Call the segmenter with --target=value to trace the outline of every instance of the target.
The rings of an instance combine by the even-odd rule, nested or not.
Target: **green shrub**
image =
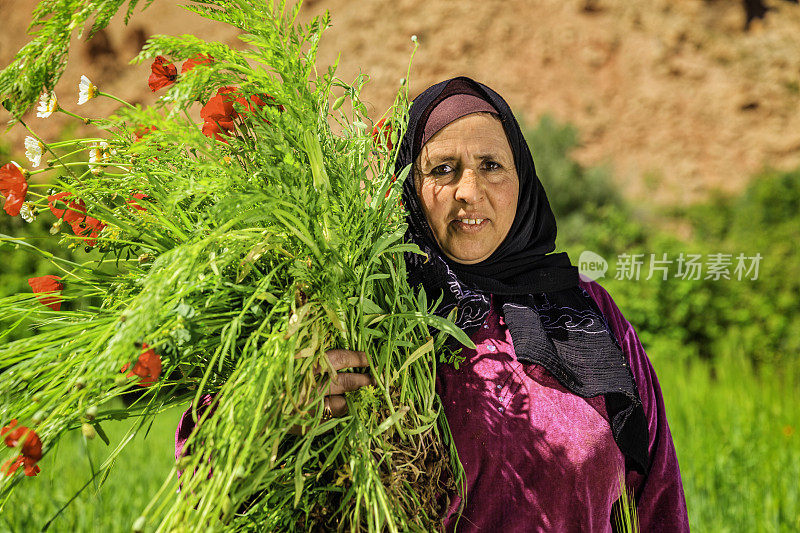
[[[739,195],[727,197],[718,193],[707,201],[685,209],[638,211],[620,194],[607,169],[586,169],[571,158],[570,151],[578,145],[576,129],[544,116],[535,127],[525,129],[538,171],[559,224],[558,248],[568,251],[575,265],[582,251],[591,250],[607,259],[610,267],[604,279],[597,280],[612,294],[628,320],[634,325],[647,349],[657,357],[703,358],[711,359],[732,344],[742,349],[753,362],[778,364],[796,363],[800,345],[800,250],[796,245],[800,223],[800,169],[790,172],[769,171],[756,176],[749,187]],[[673,261],[681,254],[702,254],[704,263],[710,254],[731,254],[730,279],[706,279],[705,269],[698,280],[676,278],[677,266],[673,262],[666,281],[658,275],[646,280],[650,253],[659,259],[664,252]],[[619,254],[645,254],[640,279],[614,279]],[[739,253],[749,257],[761,254],[758,278],[737,280],[734,270]],[[674,222],[689,223],[693,236],[683,239],[670,234],[665,228]]]

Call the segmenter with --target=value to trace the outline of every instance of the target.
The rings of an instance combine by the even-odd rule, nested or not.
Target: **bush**
[[[608,289],[651,353],[657,357],[711,358],[735,345],[756,363],[796,364],[800,343],[800,253],[795,244],[800,226],[800,169],[790,172],[767,171],[757,176],[741,195],[728,197],[718,194],[707,201],[687,209],[637,211],[622,196],[614,185],[609,170],[585,168],[570,157],[570,151],[579,144],[574,126],[557,123],[545,115],[535,127],[524,129],[533,153],[538,174],[546,190],[559,226],[558,248],[568,252],[575,264],[584,249],[596,252],[608,260],[610,269],[600,283]],[[705,262],[709,254],[731,254],[730,279],[707,279],[705,270],[698,280],[676,278],[677,267],[674,263],[670,266],[668,279],[662,280],[659,273],[647,281],[647,261],[653,253],[658,260],[664,252],[673,261],[681,254],[701,254]],[[639,280],[614,279],[619,254],[644,254],[644,265]],[[757,279],[736,279],[734,268],[739,253],[749,257],[761,254]],[[691,225],[692,236],[683,240],[662,229],[670,218]]]

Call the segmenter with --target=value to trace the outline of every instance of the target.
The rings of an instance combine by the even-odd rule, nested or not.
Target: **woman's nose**
[[[457,182],[455,192],[455,199],[470,204],[478,203],[484,197],[483,185],[482,181],[476,172],[472,169],[465,169]]]

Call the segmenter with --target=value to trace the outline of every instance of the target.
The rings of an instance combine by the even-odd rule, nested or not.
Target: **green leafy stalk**
[[[620,471],[619,476],[620,496],[613,508],[614,524],[618,533],[640,533],[636,503],[632,489],[628,489],[626,484],[624,471]]]

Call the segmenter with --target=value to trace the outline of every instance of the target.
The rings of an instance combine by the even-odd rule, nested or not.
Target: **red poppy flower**
[[[151,74],[148,81],[149,86],[153,92],[173,84],[177,78],[177,69],[173,63],[167,63],[167,59],[160,55],[156,57],[151,66]]]
[[[198,54],[193,57],[186,60],[183,64],[181,70],[181,75],[193,69],[195,66],[203,64],[210,64],[214,62],[213,56],[209,55],[202,54]]]
[[[215,96],[211,98],[201,110],[201,116],[204,120],[202,131],[205,135],[227,143],[221,134],[231,135],[234,130],[234,119],[239,116],[234,109],[233,103],[237,89],[234,87],[220,87]]]
[[[13,419],[8,425],[3,427],[0,431],[0,436],[5,437],[5,444],[9,447],[15,447],[19,446],[21,440],[25,437],[22,446],[22,453],[35,461],[41,460],[42,454],[42,444],[40,439],[34,430],[24,426],[17,427],[17,420]]]
[[[145,211],[147,210],[136,202],[136,199],[145,199],[149,197],[147,194],[141,193],[134,193],[130,196],[133,198],[127,200],[127,203],[136,210]]]
[[[231,135],[235,126],[232,121],[228,121],[206,120],[202,127],[202,133],[208,137],[212,137],[227,144],[229,142],[220,134]]]
[[[13,475],[20,466],[24,466],[24,472],[26,476],[36,476],[41,470],[38,466],[35,461],[23,455],[19,455],[15,460],[7,460],[0,468],[0,472],[4,472],[8,476]]]
[[[96,244],[96,240],[100,233],[107,225],[98,220],[91,217],[87,217],[86,222],[87,226],[84,231],[89,234],[86,235],[75,233],[79,235],[88,237],[86,241],[86,245],[91,247]],[[74,226],[73,231],[75,232]]]
[[[50,293],[62,291],[64,286],[59,276],[51,275],[29,278],[28,283],[31,287],[34,293]],[[52,295],[40,298],[40,302],[45,305],[56,311],[60,310],[62,298],[57,295]]]
[[[148,345],[144,342],[142,346],[144,351],[139,357],[131,372],[127,373],[127,377],[131,377],[135,375],[141,378],[138,385],[142,387],[146,387],[154,384],[160,375],[162,368],[161,357],[151,349],[148,349]],[[129,368],[129,364],[126,363],[120,371],[124,373]]]
[[[257,105],[260,108],[268,104],[276,107],[282,112],[286,109],[282,105],[275,103],[275,98],[266,93],[256,94],[250,95],[249,100],[244,97],[237,87],[229,86],[218,88],[217,95],[211,98],[208,102],[201,110],[201,117],[206,121],[212,120],[225,121],[231,121],[240,117],[240,113],[236,111],[233,104],[236,103],[247,111],[252,113]]]
[[[48,196],[48,204],[49,208],[54,215],[58,218],[62,218],[69,209],[62,209],[56,208],[56,203],[63,198],[71,195],[71,192],[63,191],[56,194]]]
[[[88,238],[86,242],[88,246],[94,246],[97,237],[106,224],[86,214],[86,208],[85,203],[81,200],[67,202],[62,199],[72,194],[66,191],[63,191],[54,195],[48,196],[48,205],[51,211],[57,218],[61,218],[70,225],[75,235]],[[56,207],[58,202],[66,203],[66,208],[62,209]]]
[[[137,141],[142,139],[146,135],[158,129],[154,126],[140,126],[134,130],[134,136]]]
[[[102,230],[106,227],[106,224],[93,217],[85,216],[84,217],[70,224],[73,232],[76,236],[87,238],[85,242],[87,246],[94,246],[97,238]],[[82,200],[80,203],[85,211]]]
[[[63,191],[54,195],[48,196],[48,205],[52,213],[58,218],[62,219],[72,226],[74,232],[77,225],[86,218],[86,210],[85,203],[81,200],[72,200],[68,202],[62,199],[71,196],[71,192]],[[56,207],[60,201],[67,206],[63,209]]]
[[[6,426],[0,430],[0,436],[5,437],[5,444],[9,447],[18,447],[22,441],[21,451],[23,453],[13,460],[6,461],[0,469],[8,476],[14,474],[19,467],[23,466],[26,476],[34,476],[40,472],[40,468],[35,464],[42,458],[42,444],[40,439],[34,430],[24,426],[14,427],[18,424],[15,418]]]
[[[217,94],[206,103],[201,110],[201,117],[206,122],[215,120],[219,121],[230,122],[239,116],[234,110],[233,103],[235,101],[237,89],[234,87],[227,86],[218,88]],[[232,96],[230,93],[234,93]]]
[[[206,103],[201,110],[201,116],[204,121],[202,130],[205,135],[227,142],[220,134],[231,135],[234,130],[234,120],[241,117],[243,112],[253,113],[256,107],[260,108],[266,105],[272,105],[278,108],[282,113],[284,106],[274,103],[274,99],[271,95],[264,93],[256,95],[250,95],[249,100],[243,96],[237,87],[227,86],[218,88],[217,94]],[[235,110],[234,102],[238,104],[240,111]]]
[[[26,179],[23,173],[19,167],[12,162],[0,167],[0,193],[5,197],[4,210],[11,216],[17,216],[24,202],[28,187]]]
[[[278,104],[272,96],[266,93],[250,95],[251,104],[241,97],[237,97],[236,101],[245,107],[251,114],[254,110],[253,103],[260,108],[268,104],[278,108],[281,113],[285,110],[284,105]]]
[[[386,123],[386,118],[383,118],[377,123],[373,129],[372,134],[373,143],[377,146],[381,146],[385,145],[388,150],[392,150],[393,144],[391,140],[392,126],[391,122]]]

